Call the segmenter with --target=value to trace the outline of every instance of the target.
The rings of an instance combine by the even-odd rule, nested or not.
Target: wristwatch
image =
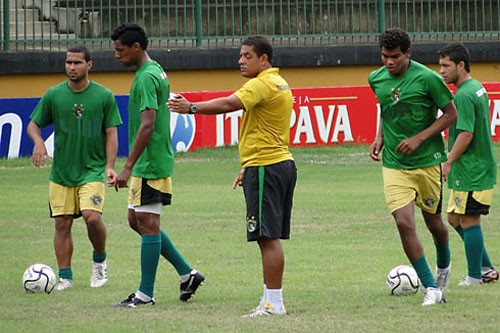
[[[197,113],[197,109],[196,104],[193,103],[190,105],[189,114],[193,114]]]

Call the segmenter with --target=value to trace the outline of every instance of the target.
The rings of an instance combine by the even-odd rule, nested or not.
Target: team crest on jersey
[[[394,104],[399,102],[400,97],[401,93],[401,91],[399,87],[395,89],[393,88],[392,87],[390,95],[392,100]]]
[[[91,200],[95,207],[96,206],[100,206],[102,203],[103,199],[102,197],[98,195],[95,195],[91,197]]]
[[[423,200],[424,205],[428,207],[432,207],[435,203],[435,199],[431,198],[428,198]]]
[[[247,218],[247,231],[250,232],[250,233],[255,231],[257,226],[257,222],[255,218],[255,216],[252,216]]]
[[[83,104],[77,105],[79,104],[74,104],[73,108],[73,112],[77,118],[81,118],[82,114],[83,114],[84,110]]]

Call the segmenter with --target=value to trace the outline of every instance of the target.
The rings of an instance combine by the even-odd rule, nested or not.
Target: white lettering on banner
[[[293,144],[300,144],[300,136],[305,133],[306,139],[305,143],[317,143],[315,136],[314,138],[313,126],[308,106],[300,106],[295,136],[293,140]],[[313,106],[316,118],[316,123],[321,141],[327,144],[332,131],[332,127],[336,105],[328,105],[329,112],[326,121],[323,112],[323,106],[319,105]],[[337,108],[337,116],[333,130],[333,134],[331,142],[339,142],[339,132],[344,132],[344,142],[350,142],[354,141],[352,134],[348,112],[346,105],[339,105]]]
[[[223,146],[227,144],[224,141],[225,128],[224,121],[230,119],[230,145],[234,145],[238,144],[239,128],[239,120],[243,114],[243,110],[236,111],[224,114],[218,114],[216,117],[216,146]]]
[[[17,114],[13,113],[7,113],[0,116],[0,141],[2,137],[2,131],[5,125],[11,125],[11,130],[9,142],[8,141],[9,147],[7,157],[10,159],[19,157],[20,147],[21,143],[22,127],[22,120]],[[1,146],[1,140],[0,143]]]
[[[334,129],[334,133],[331,142],[338,142],[338,136],[339,132],[344,132],[344,142],[350,142],[354,141],[352,134],[347,107],[346,105],[339,105],[338,107],[337,118]]]
[[[0,147],[1,145],[2,131],[5,125],[11,125],[11,132],[10,137],[8,143],[9,147],[7,155],[7,158],[10,159],[18,158],[20,151],[22,135],[23,131],[22,120],[16,113],[6,113],[0,116]],[[50,136],[45,141],[45,145],[49,156],[53,158],[54,144],[54,132],[52,132]]]
[[[496,136],[495,130],[496,132],[496,127],[500,125],[500,100],[493,100],[493,110],[491,120],[491,134],[492,136]],[[492,101],[490,99],[490,106]]]
[[[321,140],[325,143],[327,143],[333,121],[334,111],[335,106],[331,105],[329,105],[329,109],[327,121],[325,123],[323,112],[323,108],[319,105],[315,105],[314,108],[318,125],[318,129]]]
[[[300,144],[300,138],[301,134],[306,134],[306,143],[317,143],[313,133],[313,129],[309,111],[309,108],[306,106],[300,106],[299,109],[299,114],[297,122],[296,131],[293,141],[294,144]]]
[[[310,100],[308,96],[295,96],[294,94],[293,99],[293,104],[307,104],[311,101]]]
[[[50,136],[45,140],[45,144],[47,151],[47,153],[51,159],[54,155],[54,142],[55,134],[53,131]]]

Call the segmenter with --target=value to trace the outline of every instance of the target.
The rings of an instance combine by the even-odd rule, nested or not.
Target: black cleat
[[[187,302],[195,293],[199,286],[203,284],[205,277],[200,272],[194,271],[190,273],[189,279],[185,282],[181,282],[180,287],[180,300],[184,302]]]
[[[135,308],[139,306],[148,305],[155,305],[155,301],[153,297],[149,302],[145,302],[135,296],[135,293],[133,293],[128,296],[128,298],[118,303],[113,304],[112,306],[115,307],[122,307]]]

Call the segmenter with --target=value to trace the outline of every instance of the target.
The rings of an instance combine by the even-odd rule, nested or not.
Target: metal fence
[[[378,34],[387,27],[398,26],[408,31],[415,42],[450,41],[500,41],[500,0],[410,0],[406,1],[376,0],[346,0],[342,1],[316,0],[297,0],[293,1],[275,0],[207,0],[54,0],[0,0],[1,12],[0,22],[1,50],[6,51],[51,50],[65,50],[68,45],[80,42],[95,50],[111,48],[110,35],[114,28],[123,22],[135,22],[145,27],[149,35],[151,48],[207,48],[239,46],[241,39],[250,34],[264,34],[271,38],[275,46],[299,46],[361,44],[376,42]]]

